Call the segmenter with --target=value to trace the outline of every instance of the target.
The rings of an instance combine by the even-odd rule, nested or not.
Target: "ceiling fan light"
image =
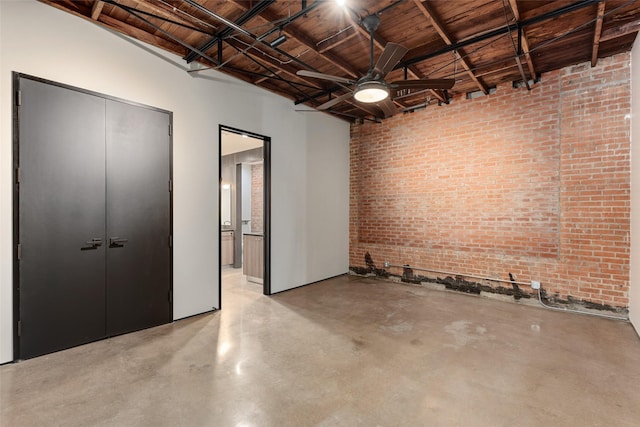
[[[380,82],[374,81],[369,82],[365,82],[359,85],[354,92],[354,97],[357,101],[365,103],[374,103],[379,102],[387,98],[390,93],[388,87],[384,84]]]

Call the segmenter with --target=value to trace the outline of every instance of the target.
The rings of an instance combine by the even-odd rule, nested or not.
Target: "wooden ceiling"
[[[40,0],[47,4],[179,55],[190,67],[190,71],[213,68],[291,99],[296,103],[316,107],[337,96],[349,93],[353,89],[349,85],[296,75],[297,70],[309,70],[356,80],[366,74],[370,65],[369,34],[361,22],[369,15],[378,15],[381,23],[374,34],[374,61],[378,58],[388,41],[406,46],[408,52],[384,80],[448,78],[456,80],[451,90],[405,90],[401,93],[392,93],[397,110],[409,111],[429,103],[445,103],[455,94],[481,92],[487,93],[499,83],[512,82],[534,89],[541,73],[588,61],[594,66],[600,58],[630,50],[640,27],[640,0],[558,0],[554,1],[516,0],[392,0],[380,1],[346,0],[346,6],[340,6],[334,0],[260,1],[216,0]],[[377,120],[386,114],[374,104],[362,104],[349,98],[331,107],[330,113],[352,120]],[[272,48],[273,41],[282,36],[287,40]]]

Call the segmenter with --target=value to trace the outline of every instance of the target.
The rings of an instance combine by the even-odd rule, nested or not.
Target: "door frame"
[[[20,248],[20,214],[19,210],[20,204],[19,172],[20,164],[20,137],[19,133],[20,125],[19,107],[21,103],[20,88],[20,79],[26,79],[106,99],[169,114],[170,121],[169,138],[169,171],[170,181],[169,186],[170,214],[170,294],[171,316],[173,320],[173,275],[174,271],[173,260],[173,236],[174,232],[173,225],[173,182],[174,178],[173,159],[173,112],[168,110],[125,99],[78,87],[19,72],[13,70],[12,75],[12,157],[12,229],[13,233],[12,246],[13,311],[12,315],[13,327],[13,361],[20,360]]]
[[[219,172],[218,191],[218,219],[217,223],[218,229],[218,284],[219,305],[218,309],[222,309],[222,241],[221,237],[222,227],[221,223],[222,217],[222,211],[221,207],[222,197],[222,143],[223,131],[229,132],[241,135],[246,135],[263,141],[263,253],[264,257],[263,284],[263,294],[268,296],[272,294],[271,289],[271,277],[270,273],[271,249],[271,138],[263,135],[220,124],[219,126],[218,145],[218,168]]]

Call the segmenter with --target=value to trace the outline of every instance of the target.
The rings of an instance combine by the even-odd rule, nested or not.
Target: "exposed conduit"
[[[540,288],[537,293],[539,302],[542,307],[552,310],[557,311],[574,313],[578,314],[595,316],[605,318],[616,320],[625,321],[629,321],[628,317],[615,316],[597,313],[591,312],[581,311],[567,308],[555,307],[550,306],[545,304],[542,300],[541,296],[542,288]]]
[[[415,270],[423,271],[427,271],[442,274],[471,278],[490,281],[507,283],[512,284],[517,284],[522,285],[531,286],[531,283],[527,282],[522,282],[514,281],[503,279],[486,277],[474,275],[464,274],[431,269],[411,266],[407,264],[408,265],[396,265],[388,263],[384,263],[386,269],[388,267],[409,268]]]
[[[490,281],[516,284],[528,286],[531,286],[531,283],[521,282],[502,279],[485,277],[481,276],[457,273],[433,269],[412,266],[410,265],[397,265],[388,263],[384,263],[385,268],[392,267],[403,268],[408,268],[414,270],[431,272],[453,276],[464,277]],[[567,308],[553,307],[545,304],[541,299],[542,287],[537,291],[539,304],[543,307],[550,310],[587,315],[628,322],[630,318],[626,317],[616,316],[591,312],[581,311]]]

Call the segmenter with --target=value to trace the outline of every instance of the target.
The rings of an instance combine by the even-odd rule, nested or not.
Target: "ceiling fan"
[[[375,104],[383,111],[385,117],[389,117],[396,112],[395,104],[391,101],[391,91],[397,92],[401,90],[448,89],[452,88],[455,83],[455,79],[437,79],[399,80],[387,83],[384,78],[398,63],[409,50],[403,46],[395,43],[387,43],[378,61],[374,64],[374,33],[381,22],[377,13],[365,17],[362,21],[363,26],[367,29],[370,35],[370,67],[366,75],[357,80],[306,70],[299,70],[296,75],[321,79],[354,86],[353,90],[330,100],[317,107],[318,110],[326,110],[341,102],[353,97],[357,101],[364,103]]]

